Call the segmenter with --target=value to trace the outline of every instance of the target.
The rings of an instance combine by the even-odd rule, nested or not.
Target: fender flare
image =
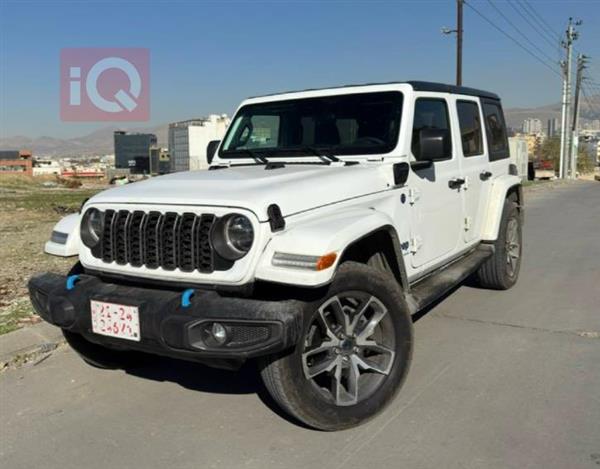
[[[504,206],[504,202],[509,193],[516,193],[520,214],[523,219],[523,200],[521,180],[518,176],[506,175],[493,180],[490,192],[486,212],[486,216],[482,228],[482,241],[494,241],[497,239]]]
[[[379,231],[384,231],[390,235],[403,286],[407,286],[405,269],[399,237],[394,228],[392,219],[386,214],[370,208],[358,208],[347,210],[321,217],[316,216],[312,219],[297,223],[272,238],[265,248],[258,262],[255,274],[257,280],[300,286],[315,287],[325,285],[331,281],[347,249],[354,244],[361,241]],[[312,256],[321,256],[333,252],[337,255],[335,263],[330,267],[322,271],[276,266],[272,266],[272,259],[275,252]]]
[[[79,255],[80,238],[79,231],[80,213],[75,213],[66,216],[57,222],[53,229],[53,234],[56,232],[66,234],[67,238],[64,242],[60,242],[52,236],[50,240],[46,242],[44,249],[45,253],[61,257],[70,257]]]

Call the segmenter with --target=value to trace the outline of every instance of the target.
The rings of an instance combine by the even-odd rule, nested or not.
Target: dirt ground
[[[45,242],[49,239],[54,224],[65,215],[77,211],[84,200],[107,186],[103,184],[86,184],[80,188],[69,189],[49,178],[42,179],[0,175],[0,334],[9,332],[25,324],[37,321],[27,297],[27,280],[36,273],[46,271],[67,272],[74,262],[75,258],[62,258],[48,255],[43,252]]]

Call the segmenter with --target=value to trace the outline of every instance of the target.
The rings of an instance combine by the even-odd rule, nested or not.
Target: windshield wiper
[[[246,153],[252,158],[256,161],[260,163],[265,165],[269,164],[269,160],[265,157],[264,156],[259,154],[252,150],[247,148],[245,149],[239,149],[236,151],[241,151]]]
[[[326,151],[324,152],[318,148],[310,146],[309,146],[302,147],[302,150],[311,152],[314,155],[319,157],[328,159],[331,162],[339,162],[340,160],[339,158],[335,156],[330,148],[322,149]]]

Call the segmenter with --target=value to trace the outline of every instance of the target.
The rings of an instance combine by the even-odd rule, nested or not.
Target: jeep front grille
[[[100,242],[100,249],[92,253],[106,263],[115,262],[121,265],[129,264],[135,267],[143,266],[153,269],[160,267],[166,270],[174,270],[178,268],[186,273],[196,270],[202,273],[212,273],[215,269],[215,256],[209,240],[210,232],[216,217],[211,214],[197,215],[193,213],[180,214],[172,212],[167,213],[120,210],[105,210],[104,215],[104,227]],[[227,268],[231,266],[223,264],[222,267]]]

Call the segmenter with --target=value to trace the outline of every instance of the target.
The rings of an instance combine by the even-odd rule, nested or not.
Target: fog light
[[[224,344],[226,342],[227,338],[227,331],[225,327],[221,324],[216,322],[212,324],[211,330],[211,334],[214,340],[220,345]]]

